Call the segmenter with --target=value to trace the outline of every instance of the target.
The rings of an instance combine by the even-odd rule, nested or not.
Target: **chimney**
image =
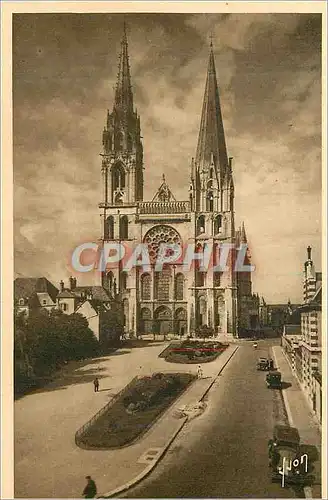
[[[64,282],[62,279],[60,282],[60,292],[63,292],[64,290]]]
[[[69,279],[70,286],[70,290],[74,290],[76,286],[76,279],[71,276]]]

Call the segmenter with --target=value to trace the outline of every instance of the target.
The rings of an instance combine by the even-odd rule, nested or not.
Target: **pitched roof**
[[[16,278],[14,282],[14,297],[17,301],[20,298],[27,298],[31,299],[34,294],[43,292],[48,293],[52,300],[55,302],[57,296],[59,291],[47,278],[43,277],[37,278]]]
[[[163,175],[163,181],[159,188],[158,189],[152,201],[155,202],[163,202],[176,201],[176,200],[169,187],[167,183],[166,182],[164,174]]]
[[[290,306],[286,303],[284,304],[266,304],[269,310],[286,310],[286,311],[291,307],[293,311],[299,308],[300,306],[300,304],[291,304],[291,306]]]
[[[95,315],[99,315],[98,308],[97,310],[97,305],[91,300],[84,300],[84,301],[80,303],[77,307],[74,312],[77,313],[78,313],[81,308],[86,304],[89,304],[92,309],[94,310],[95,314]]]
[[[57,297],[58,298],[76,298],[76,295],[70,291],[69,290],[65,290],[61,292],[60,292]]]
[[[112,299],[111,298],[109,294],[104,287],[100,286],[77,286],[72,292],[77,296],[81,297],[82,296],[82,292],[89,292],[89,290],[92,294],[92,300],[98,301],[101,302],[108,302]]]

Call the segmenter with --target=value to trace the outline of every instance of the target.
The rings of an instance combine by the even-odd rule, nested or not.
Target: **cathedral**
[[[100,204],[103,231],[102,238],[103,243],[114,241],[133,246],[137,243],[145,243],[149,249],[151,268],[145,273],[142,267],[136,266],[127,273],[122,267],[106,268],[102,273],[102,284],[112,296],[118,297],[122,305],[125,327],[125,331],[140,335],[152,333],[186,335],[194,336],[199,328],[206,325],[219,334],[238,336],[245,329],[253,329],[258,326],[259,297],[252,293],[251,272],[235,272],[233,264],[234,256],[233,249],[229,255],[229,265],[219,272],[214,264],[204,271],[197,261],[190,271],[185,271],[181,261],[165,265],[161,271],[156,270],[154,265],[161,243],[170,243],[183,246],[192,244],[196,251],[203,251],[207,244],[218,250],[212,254],[218,256],[222,244],[230,244],[232,249],[247,243],[245,228],[236,229],[234,219],[234,187],[232,167],[232,158],[228,157],[223,124],[212,43],[210,49],[198,140],[188,173],[189,179],[184,200],[177,200],[163,176],[162,182],[152,200],[146,201],[143,196],[144,178],[148,167],[144,168],[140,118],[134,107],[126,32],[124,28],[119,61],[119,69],[112,111],[107,113],[107,119],[103,132],[102,168],[103,198]],[[251,263],[248,252],[244,260]]]

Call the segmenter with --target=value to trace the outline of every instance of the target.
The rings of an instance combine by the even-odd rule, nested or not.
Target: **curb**
[[[284,390],[281,390],[287,414],[289,423],[291,427],[295,427],[292,415],[290,408],[289,402]],[[312,488],[308,486],[307,486],[303,488],[305,498],[313,499],[313,495]],[[277,367],[278,368],[277,358],[276,357],[275,351],[272,347],[273,356]],[[285,355],[282,349],[282,353],[285,357]],[[286,360],[288,362],[287,357]]]
[[[216,375],[211,383],[202,396],[199,401],[202,402],[204,398],[205,398],[212,387],[222,372],[225,367],[229,362],[233,356],[239,348],[239,346],[236,346],[234,350],[231,354],[227,360]]]
[[[96,498],[110,498],[115,496],[128,490],[143,480],[147,476],[148,476],[165,454],[168,449],[177,436],[188,421],[188,417],[187,416],[183,418],[180,426],[174,433],[162,450],[160,454],[156,458],[156,460],[142,471],[140,474],[130,481],[112,491],[102,494]],[[222,372],[233,356],[239,348],[239,346],[236,346],[232,353],[216,375],[215,375],[213,380],[205,391],[203,395],[199,400],[200,403],[206,396]]]

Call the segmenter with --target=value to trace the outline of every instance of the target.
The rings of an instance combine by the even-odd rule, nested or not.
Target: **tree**
[[[213,327],[209,327],[208,325],[200,325],[196,331],[196,337],[199,338],[203,338],[204,340],[207,338],[214,337],[215,335],[215,331]]]
[[[66,315],[58,311],[53,311],[49,314],[42,312],[26,318],[18,317],[15,321],[15,342],[14,346],[15,372],[15,385],[16,389],[36,379],[49,376],[65,362],[95,356],[99,354],[99,344],[88,324],[86,318],[79,314]]]
[[[101,314],[100,333],[100,340],[102,345],[106,348],[119,344],[121,338],[124,333],[124,329],[123,322],[120,312],[114,310],[106,312]]]

